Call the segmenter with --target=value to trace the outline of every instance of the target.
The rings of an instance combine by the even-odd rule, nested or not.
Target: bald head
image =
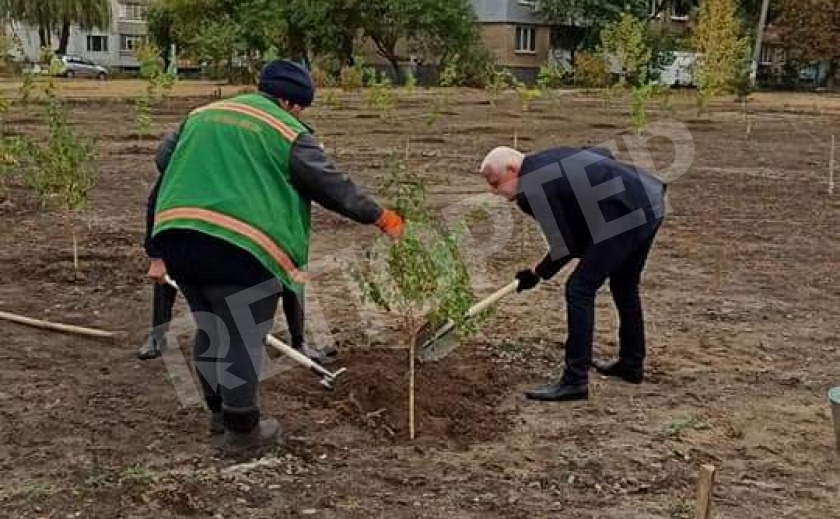
[[[506,169],[513,166],[518,172],[524,158],[524,154],[513,148],[505,146],[501,146],[493,149],[485,156],[480,169],[480,174],[486,177],[489,175],[498,175],[503,174]]]
[[[518,182],[518,177],[524,158],[524,154],[513,148],[505,146],[501,146],[493,149],[486,155],[481,165],[479,172],[485,179],[490,186],[496,193],[509,199],[515,198]]]

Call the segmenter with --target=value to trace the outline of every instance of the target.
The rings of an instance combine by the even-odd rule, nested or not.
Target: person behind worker
[[[614,159],[608,150],[558,147],[526,154],[510,147],[498,147],[487,153],[479,171],[494,192],[516,203],[520,209],[537,220],[550,249],[538,265],[517,272],[518,292],[533,289],[542,281],[550,279],[575,257],[579,261],[565,284],[567,331],[565,343],[565,367],[559,381],[525,393],[528,399],[551,401],[588,399],[588,374],[592,361],[596,292],[608,280],[620,322],[618,360],[594,362],[597,372],[633,383],[642,383],[646,352],[644,324],[639,285],[648,255],[664,216],[665,185],[647,172]]]
[[[260,73],[258,91],[202,106],[192,111],[160,153],[161,174],[148,199],[146,252],[160,251],[160,258],[151,257],[148,276],[160,284],[168,273],[181,288],[198,326],[192,355],[208,408],[213,412],[213,429],[224,429],[224,446],[233,450],[273,443],[279,434],[279,422],[262,414],[258,401],[259,374],[264,353],[263,339],[270,330],[281,291],[300,292],[308,259],[312,202],[362,224],[374,225],[394,239],[402,234],[403,219],[359,190],[349,177],[335,168],[307,126],[299,120],[301,112],[312,104],[315,92],[311,77],[300,65],[284,59],[269,62]]]

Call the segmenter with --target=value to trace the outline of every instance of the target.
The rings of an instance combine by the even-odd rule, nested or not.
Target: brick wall
[[[527,26],[535,28],[535,53],[516,52],[516,25],[508,24],[483,24],[482,29],[482,36],[486,47],[495,55],[497,64],[510,67],[523,68],[538,68],[546,63],[548,58],[550,30],[548,26]]]

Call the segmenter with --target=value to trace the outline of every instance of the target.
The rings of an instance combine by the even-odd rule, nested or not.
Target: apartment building
[[[114,70],[129,70],[139,67],[132,51],[147,39],[147,25],[145,19],[145,12],[150,0],[111,0],[112,8],[111,27],[90,31],[82,31],[76,27],[71,28],[67,54],[83,57]],[[12,22],[7,28],[7,32],[16,35],[21,41],[24,55],[15,57],[36,63],[41,55],[38,29]],[[53,34],[53,46],[58,40],[58,34]]]
[[[569,42],[574,41],[575,25],[582,23],[570,20],[568,25],[554,25],[546,23],[540,13],[539,0],[471,0],[482,30],[482,34],[485,45],[495,54],[498,64],[509,68],[519,76],[531,76],[542,66],[557,61],[570,60],[572,52]],[[660,3],[656,0],[649,0],[651,24],[667,23],[668,29],[677,33],[684,32],[689,21],[691,0],[672,2],[669,13],[658,12],[657,7]]]

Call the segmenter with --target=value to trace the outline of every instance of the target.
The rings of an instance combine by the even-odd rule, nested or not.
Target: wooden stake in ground
[[[27,317],[7,312],[0,311],[0,319],[6,320],[41,329],[51,330],[93,337],[110,338],[115,338],[122,337],[123,334],[116,332],[111,332],[82,327],[51,322]]]
[[[716,471],[715,467],[711,465],[701,465],[697,485],[696,519],[712,519],[712,501]]]
[[[830,155],[829,162],[829,171],[828,194],[833,196],[834,190],[834,178],[835,156],[835,137],[833,134],[831,137]]]
[[[412,332],[409,348],[409,433],[411,441],[415,439],[415,357],[415,347],[414,349],[415,337],[414,332]]]

